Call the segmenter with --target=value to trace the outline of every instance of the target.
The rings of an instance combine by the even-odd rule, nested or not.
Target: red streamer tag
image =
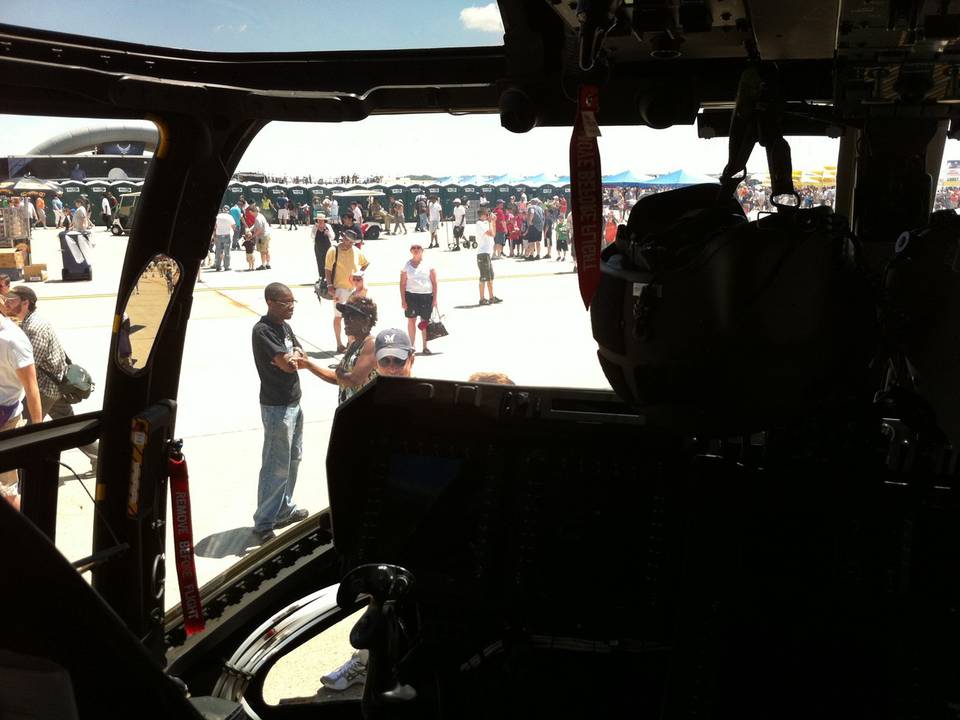
[[[170,483],[174,525],[173,530],[174,548],[182,611],[187,636],[202,631],[205,627],[202,605],[196,574],[194,551],[187,465],[184,459],[176,460],[170,458],[169,463]]]
[[[600,281],[600,255],[603,226],[602,217],[602,185],[600,156],[596,138],[600,135],[596,114],[599,107],[599,89],[595,86],[585,85],[580,87],[578,109],[570,146],[571,203],[572,207],[574,239],[579,285],[585,308],[589,309],[591,300]]]

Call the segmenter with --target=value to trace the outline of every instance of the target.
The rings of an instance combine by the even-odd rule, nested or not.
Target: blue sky
[[[476,0],[289,0],[280,3],[246,0],[53,0],[29,6],[0,0],[0,23],[19,24],[28,18],[31,27],[64,31],[93,38],[106,36],[128,41],[205,50],[238,51],[295,51],[391,49],[502,44],[502,26],[495,3]],[[446,115],[376,116],[361,122],[324,125],[305,123],[271,123],[253,142],[240,165],[241,170],[328,176],[352,173],[392,176],[408,174],[450,175],[566,173],[570,128],[539,128],[520,136],[501,129],[497,115],[458,117]],[[644,128],[605,127],[600,142],[604,172],[615,173],[626,169],[657,174],[682,168],[701,173],[718,173],[726,162],[726,140],[699,140],[693,126],[680,126],[661,131]],[[0,115],[0,156],[24,154],[37,143],[66,130],[100,123],[94,120],[70,118],[34,118]],[[795,168],[809,169],[836,164],[837,141],[821,138],[791,138]],[[763,153],[755,153],[749,166],[754,172],[766,169]],[[960,142],[948,142],[945,159],[960,158]]]
[[[502,45],[502,28],[495,4],[480,0],[285,0],[276,3],[262,0],[106,0],[47,0],[34,4],[0,2],[0,22],[20,26],[27,18],[31,27],[100,38],[196,50],[254,52],[394,49]]]

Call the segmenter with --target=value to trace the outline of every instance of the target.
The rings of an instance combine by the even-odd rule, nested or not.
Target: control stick
[[[341,582],[337,600],[340,607],[347,607],[355,603],[364,595],[370,596],[368,607],[351,631],[350,640],[354,648],[368,650],[367,677],[363,692],[362,709],[364,717],[368,720],[390,716],[402,704],[412,702],[417,696],[416,689],[398,681],[397,670],[405,645],[400,617],[403,602],[413,589],[414,581],[413,575],[402,567],[386,564],[364,564],[348,572]]]

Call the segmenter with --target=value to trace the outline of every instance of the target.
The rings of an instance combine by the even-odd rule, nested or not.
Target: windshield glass
[[[360,4],[347,0],[297,1],[266,6],[258,0],[174,0],[165,3],[129,2],[118,0],[85,0],[80,13],[77,3],[53,0],[30,9],[29,27],[73,34],[89,39],[105,39],[154,46],[218,52],[294,52],[416,49],[446,47],[501,46],[504,31],[496,3],[485,4],[480,0],[412,0],[405,2],[374,0]],[[23,26],[25,18],[21,5],[0,3],[0,23]]]

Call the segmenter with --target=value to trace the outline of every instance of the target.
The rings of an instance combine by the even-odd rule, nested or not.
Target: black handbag
[[[430,341],[446,336],[449,334],[442,321],[442,317],[439,312],[438,308],[434,307],[430,320],[429,319],[426,332],[427,334],[427,340]]]

